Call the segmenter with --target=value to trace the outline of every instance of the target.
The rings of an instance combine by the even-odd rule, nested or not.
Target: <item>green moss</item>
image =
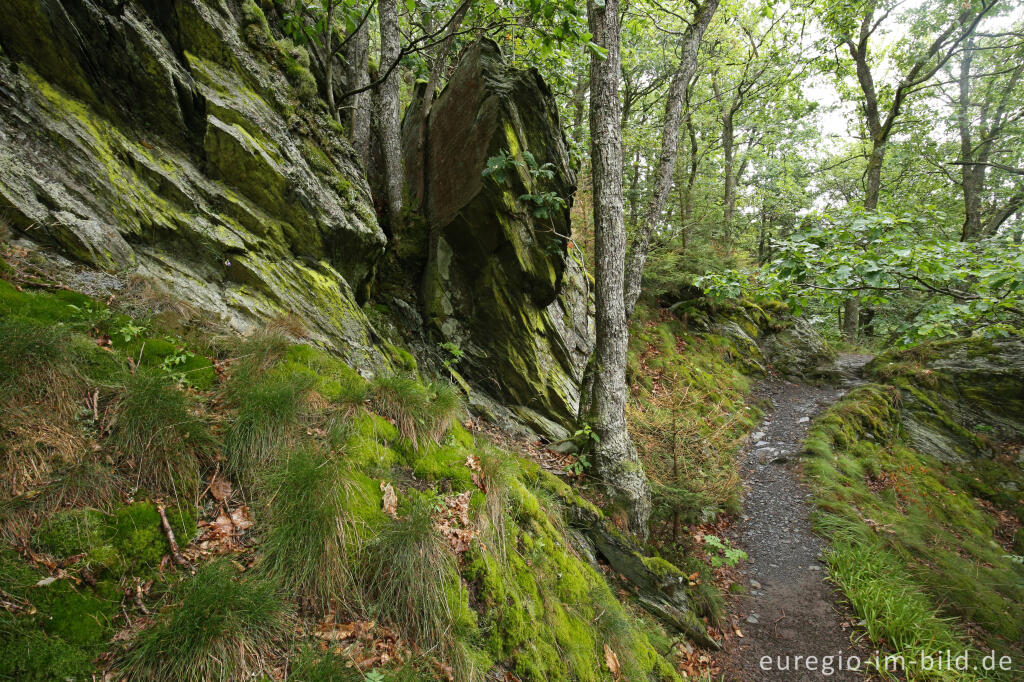
[[[210,359],[189,351],[187,347],[179,341],[166,338],[156,338],[138,337],[127,343],[115,333],[112,337],[114,347],[121,350],[143,368],[157,368],[199,390],[208,390],[216,384],[217,378],[216,372]]]
[[[460,447],[454,446],[428,444],[417,451],[421,456],[412,463],[414,474],[430,482],[437,482],[441,480],[447,480],[451,482],[455,491],[459,492],[473,488],[472,471],[466,464],[467,457],[472,453]]]
[[[162,558],[170,552],[170,546],[162,529],[160,515],[155,505],[147,502],[137,502],[115,511],[111,526],[110,535],[111,543],[118,551],[127,569],[132,572],[158,567]],[[179,543],[184,544],[194,537],[197,529],[194,515],[188,510],[172,507],[165,511]]]

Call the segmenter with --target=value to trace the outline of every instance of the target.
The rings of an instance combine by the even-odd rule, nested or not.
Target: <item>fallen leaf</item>
[[[209,490],[214,499],[218,501],[223,501],[231,497],[232,491],[232,484],[226,479],[215,476],[209,481]]]
[[[479,458],[475,455],[471,453],[467,456],[466,461],[466,465],[472,470],[477,471],[481,470]]]
[[[397,518],[397,496],[391,484],[382,480],[380,484],[380,488],[383,493],[382,507],[384,512],[393,518]]]
[[[606,642],[603,647],[604,649],[605,661],[609,670],[616,679],[618,679],[620,675],[620,665],[616,654]]]
[[[357,633],[358,627],[356,623],[321,623],[316,628],[313,633],[315,637],[327,641],[343,641],[353,638]]]
[[[744,636],[742,632],[739,628],[735,627],[734,628],[734,633],[740,638],[744,638]]]
[[[253,524],[249,515],[249,507],[242,505],[231,512],[231,521],[235,529],[239,531],[242,531],[250,528]]]
[[[54,577],[47,577],[40,580],[36,583],[36,587],[42,587],[47,586],[55,582],[58,579]]]

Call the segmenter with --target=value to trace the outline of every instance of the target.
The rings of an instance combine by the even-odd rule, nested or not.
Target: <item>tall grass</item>
[[[271,471],[264,481],[269,498],[264,519],[267,529],[261,549],[260,571],[277,580],[306,607],[321,613],[346,605],[350,606],[355,596],[350,566],[350,554],[353,532],[345,518],[344,503],[347,497],[355,492],[347,480],[338,458],[313,450],[299,450],[282,459]]]
[[[237,412],[225,432],[224,441],[226,460],[226,470],[238,480],[244,483],[254,482],[260,473],[286,446],[290,433],[296,426],[303,408],[303,398],[311,387],[312,378],[304,374],[275,375],[266,372],[246,385],[235,386],[233,391],[238,407]]]
[[[901,656],[908,661],[919,661],[922,655],[933,656],[939,652],[952,651],[954,656],[969,648],[951,630],[952,619],[940,617],[930,601],[906,575],[905,565],[877,542],[851,540],[844,537],[834,539],[826,554],[831,581],[841,588],[854,611],[863,621],[867,635],[874,642],[887,642],[893,656]],[[954,671],[930,672],[911,669],[907,671],[912,679],[973,679],[965,673],[960,675]],[[897,679],[882,667],[877,674]]]
[[[446,542],[437,529],[431,516],[434,510],[426,496],[412,495],[408,498],[407,514],[386,523],[366,545],[361,560],[360,571],[371,608],[380,619],[395,626],[409,639],[426,644],[441,642],[449,637],[447,626],[451,619],[451,610],[446,592],[458,579],[456,561]]]
[[[413,447],[419,447],[419,440],[426,439],[436,442],[446,433],[463,409],[463,403],[458,388],[450,383],[436,382],[425,385],[414,378],[397,375],[375,378],[370,389],[371,401],[377,412],[393,421],[401,434],[412,443]]]
[[[127,377],[108,441],[120,454],[121,461],[129,467],[133,479],[139,484],[155,491],[186,495],[194,494],[198,485],[199,471],[199,456],[209,451],[210,437],[203,420],[191,413],[188,397],[167,374],[158,370],[141,369]]]
[[[220,558],[200,569],[194,577],[178,585],[170,594],[174,605],[159,616],[155,624],[141,632],[121,660],[118,668],[127,678],[164,682],[178,682],[182,680],[218,680],[252,678],[264,671],[265,661],[275,645],[288,635],[292,615],[271,582],[239,578],[232,562]]]

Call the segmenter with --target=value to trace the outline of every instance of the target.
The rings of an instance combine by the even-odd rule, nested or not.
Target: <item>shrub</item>
[[[194,577],[178,585],[171,593],[176,605],[161,615],[153,626],[142,631],[120,662],[119,668],[128,678],[173,682],[180,680],[219,680],[258,676],[274,642],[287,634],[291,619],[289,610],[271,583],[259,580],[238,578],[236,570],[227,559],[219,559],[200,569]]]

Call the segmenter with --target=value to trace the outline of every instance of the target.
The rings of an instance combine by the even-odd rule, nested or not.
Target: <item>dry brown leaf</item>
[[[251,527],[253,524],[249,515],[249,507],[242,505],[231,512],[230,518],[235,529],[239,531],[243,531]]]
[[[740,638],[744,638],[744,636],[742,632],[738,627],[733,627],[735,635]]]
[[[616,679],[618,679],[620,675],[620,666],[618,658],[616,654],[609,645],[605,642],[604,647],[605,662],[609,670]]]
[[[358,623],[336,623],[326,622],[317,625],[313,633],[315,637],[327,641],[342,641],[350,639],[356,636],[358,628]]]
[[[479,471],[481,470],[479,458],[475,455],[471,453],[467,456],[466,461],[466,466],[475,471]]]
[[[391,484],[382,480],[380,484],[380,488],[383,493],[382,507],[384,512],[393,518],[397,518],[397,496]]]
[[[229,480],[215,476],[210,479],[208,486],[211,494],[215,500],[220,501],[228,500],[232,493],[232,486]]]

